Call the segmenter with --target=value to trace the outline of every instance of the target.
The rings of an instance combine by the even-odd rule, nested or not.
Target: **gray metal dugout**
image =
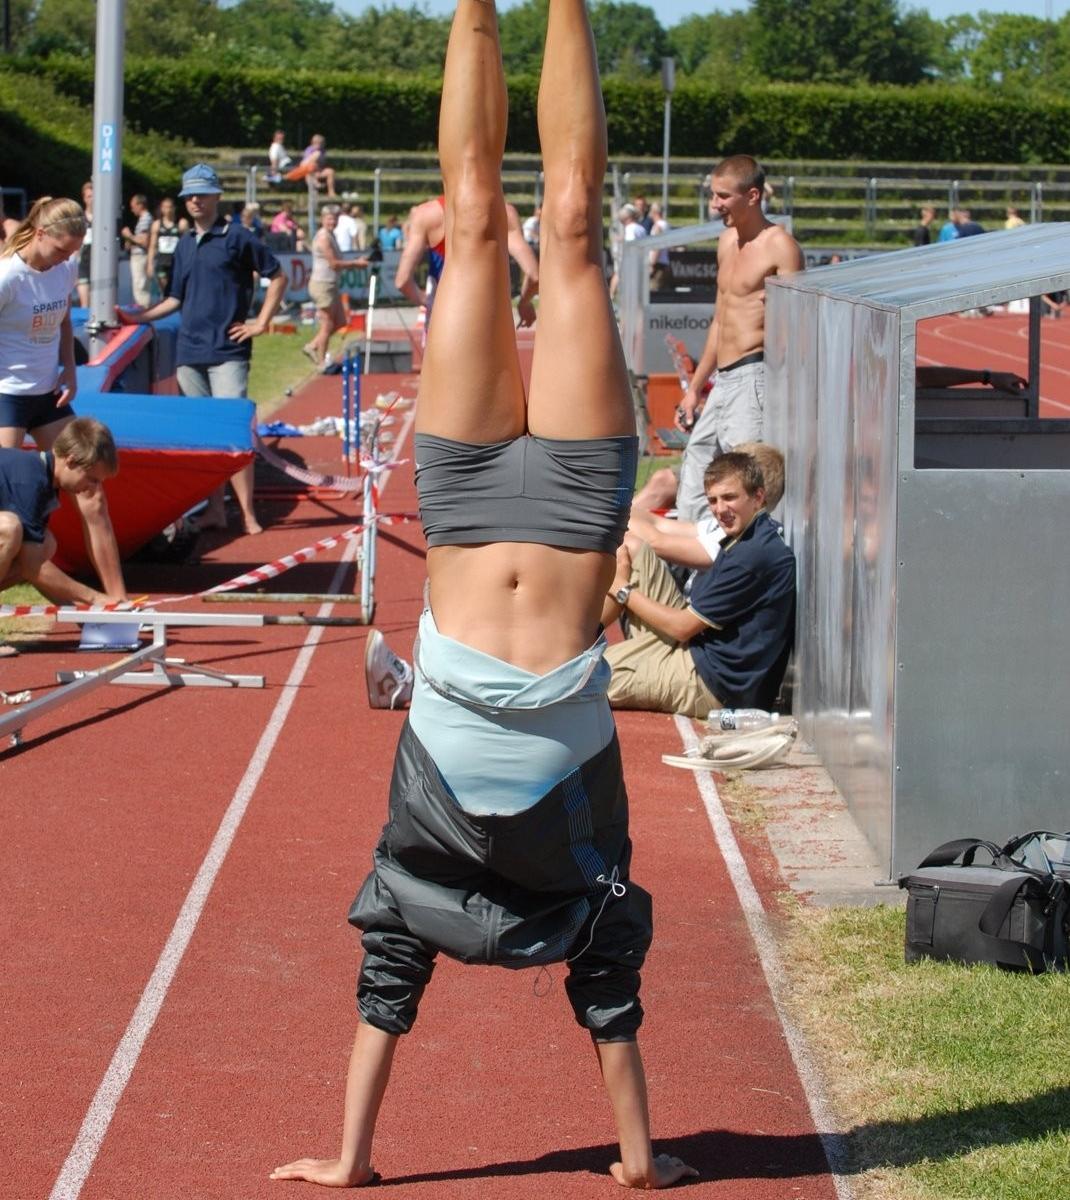
[[[856,260],[768,283],[766,318],[766,439],[786,452],[785,532],[799,563],[795,707],[805,736],[813,744],[890,875],[907,871],[944,839],[974,835],[998,841],[1029,829],[1070,827],[1070,619],[1064,607],[1070,594],[1070,420],[1038,418],[1042,295],[1070,288],[1070,224],[1045,224]],[[1028,342],[1022,338],[1029,390],[1016,398],[982,387],[916,392],[916,329],[920,319],[1029,299]],[[990,368],[982,350],[975,367]]]

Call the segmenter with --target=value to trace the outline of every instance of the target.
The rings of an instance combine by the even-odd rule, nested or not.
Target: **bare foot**
[[[9,643],[0,643],[0,658],[5,658],[18,656],[20,652],[17,648]]]
[[[249,517],[247,516],[243,518],[243,529],[245,534],[251,536],[263,533],[263,526],[257,521],[255,517]]]
[[[656,1155],[652,1163],[653,1171],[652,1176],[645,1176],[641,1179],[627,1177],[622,1163],[614,1162],[610,1167],[610,1173],[615,1181],[623,1187],[646,1189],[669,1187],[683,1179],[698,1177],[699,1172],[676,1157],[665,1154]]]
[[[311,1182],[330,1187],[359,1187],[373,1184],[379,1182],[379,1176],[370,1165],[348,1170],[340,1160],[321,1160],[305,1158],[277,1168],[272,1171],[269,1178],[273,1180],[291,1180]]]

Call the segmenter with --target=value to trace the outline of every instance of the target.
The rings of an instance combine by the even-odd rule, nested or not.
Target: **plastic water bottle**
[[[748,732],[773,726],[779,719],[779,714],[751,708],[744,709],[731,709],[711,710],[707,723],[713,728],[726,732]]]

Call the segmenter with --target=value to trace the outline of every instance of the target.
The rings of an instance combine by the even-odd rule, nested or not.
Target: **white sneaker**
[[[365,654],[365,672],[369,706],[374,709],[393,709],[407,706],[411,699],[414,675],[412,667],[391,650],[379,630],[371,629],[367,640]]]

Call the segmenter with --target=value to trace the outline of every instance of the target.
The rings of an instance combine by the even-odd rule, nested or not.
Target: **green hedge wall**
[[[46,194],[79,197],[81,185],[91,174],[93,137],[91,109],[58,93],[48,80],[0,71],[0,160],[4,185],[25,187],[31,199]],[[158,134],[127,133],[123,140],[123,196],[139,191],[155,196],[173,189],[189,153],[185,145]]]
[[[878,159],[889,161],[1056,162],[1070,160],[1070,102],[1056,99],[1043,101],[970,88],[839,87],[823,85],[761,85],[729,90],[683,81],[673,100],[673,154],[702,157],[747,151],[769,158]],[[133,60],[126,64],[126,115],[134,128],[192,140],[200,145],[266,146],[275,127],[287,128],[293,138],[319,130],[336,148],[405,150],[433,148],[440,86],[435,78],[385,78],[343,73],[221,68],[186,62]],[[659,84],[611,77],[604,81],[611,154],[658,155],[662,148],[663,96]],[[56,58],[15,64],[13,69],[47,76],[58,90],[86,105],[93,103],[92,63]],[[537,151],[535,112],[537,81],[528,77],[510,79],[509,151]]]

